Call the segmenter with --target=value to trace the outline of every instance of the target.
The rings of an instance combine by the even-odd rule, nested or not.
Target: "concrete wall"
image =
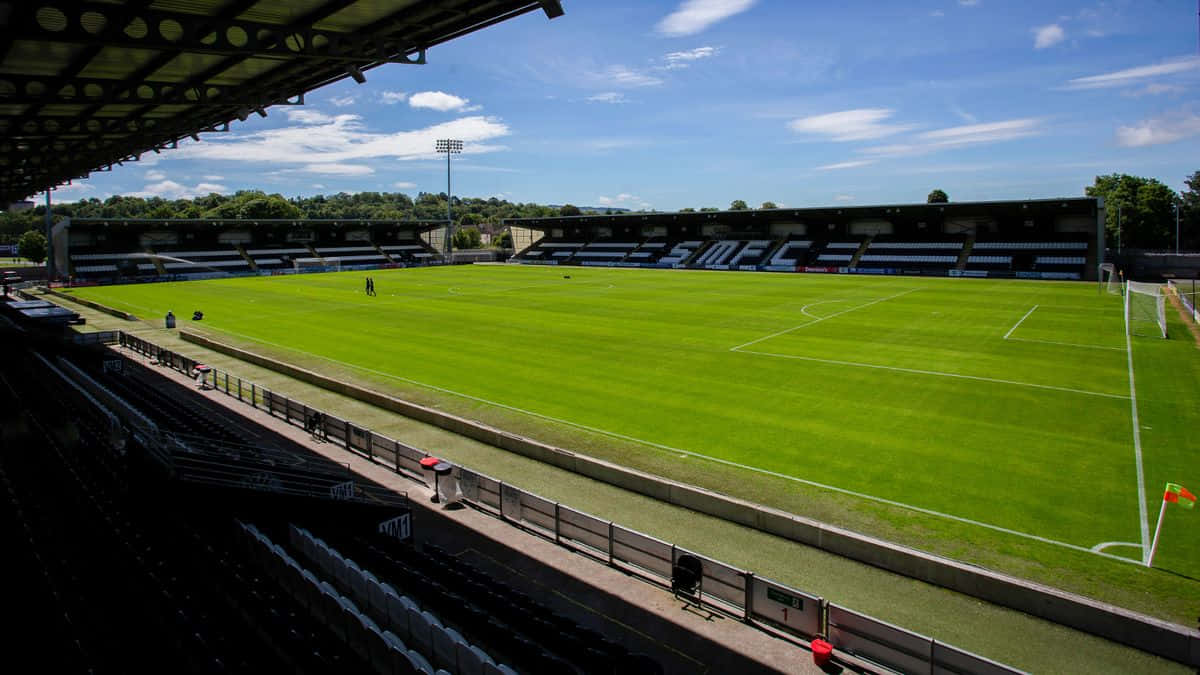
[[[46,292],[51,295],[76,303],[80,304],[116,317],[127,320],[136,320],[136,316],[108,307],[104,305],[69,294],[62,293],[52,289],[47,288]]]
[[[1200,666],[1200,631],[1018,578],[915,550],[837,527],[558,448],[427,407],[402,400],[181,330],[180,338],[309,383],[416,419],[473,439],[641,494],[763,531],[1097,635],[1193,666]]]

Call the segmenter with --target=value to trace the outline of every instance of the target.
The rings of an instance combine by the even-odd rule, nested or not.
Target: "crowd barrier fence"
[[[467,468],[458,465],[453,469],[464,499],[520,527],[620,569],[636,572],[669,586],[679,557],[686,554],[700,559],[703,578],[698,599],[708,606],[737,616],[749,623],[761,625],[809,641],[819,637],[829,638],[838,651],[905,673],[953,673],[995,675],[1024,672],[839,606],[824,599],[586,513]],[[349,451],[392,469],[397,473],[428,486],[419,461],[430,454],[217,369],[196,372],[197,361],[121,331],[119,345],[197,379],[200,384],[329,439]]]

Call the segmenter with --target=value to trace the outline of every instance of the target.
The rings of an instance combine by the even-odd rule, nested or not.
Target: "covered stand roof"
[[[428,48],[531,11],[542,10],[551,19],[564,13],[557,0],[0,0],[0,206],[34,193],[176,145],[180,139],[229,130],[229,122],[263,114],[269,105],[302,105],[306,92],[347,77],[364,82],[364,71],[385,63],[424,64]]]

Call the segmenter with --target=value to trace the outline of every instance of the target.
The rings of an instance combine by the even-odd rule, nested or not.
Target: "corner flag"
[[[1197,496],[1181,485],[1168,482],[1165,487],[1162,503],[1153,541],[1145,561],[1147,567],[1152,566],[1154,556],[1156,552],[1166,509],[1167,503],[1175,503],[1187,509],[1192,509],[1197,501]]]
[[[1176,503],[1185,508],[1189,509],[1193,508],[1197,500],[1196,496],[1181,485],[1172,483],[1168,483],[1164,493],[1163,502]]]

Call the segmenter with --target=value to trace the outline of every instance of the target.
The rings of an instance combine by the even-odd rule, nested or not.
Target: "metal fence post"
[[[240,377],[237,380],[237,396],[239,401],[243,401],[242,385],[242,381]]]
[[[560,537],[560,504],[555,501],[554,508],[554,528],[555,544],[561,544]]]
[[[257,409],[257,395],[256,386],[253,382],[251,385],[251,402],[253,408]]]
[[[608,562],[609,566],[612,566],[614,561],[614,525],[612,521],[609,521],[608,526]]]
[[[743,571],[745,588],[744,607],[744,620],[749,623],[751,620],[753,612],[753,589],[755,577],[753,572]]]
[[[350,425],[347,420],[343,420],[343,439],[347,450],[351,450],[352,448],[350,437]]]
[[[395,465],[395,470],[398,474],[401,470],[400,461],[400,454],[399,449],[400,445],[398,441],[393,440],[393,453]]]

